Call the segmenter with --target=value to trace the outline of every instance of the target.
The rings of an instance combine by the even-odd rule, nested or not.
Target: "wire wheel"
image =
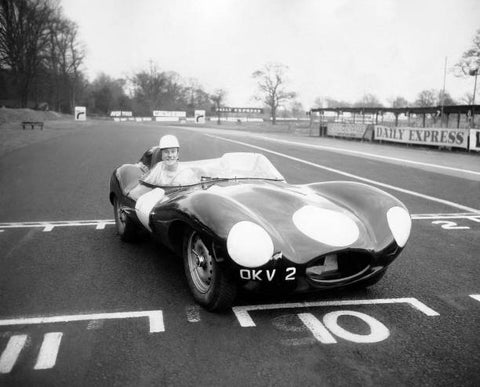
[[[197,302],[208,310],[213,311],[217,311],[224,310],[232,305],[234,299],[236,294],[236,283],[227,267],[221,265],[215,260],[213,249],[213,243],[196,231],[189,228],[184,236],[183,251],[184,268],[190,290],[194,298]]]
[[[188,241],[187,249],[188,268],[193,284],[200,293],[204,294],[208,292],[212,285],[213,273],[214,268],[213,263],[213,259],[206,245],[197,232],[192,232]]]

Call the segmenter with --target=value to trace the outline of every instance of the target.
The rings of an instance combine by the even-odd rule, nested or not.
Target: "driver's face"
[[[175,164],[177,162],[178,158],[178,148],[166,148],[161,150],[162,154],[162,161],[164,161],[166,165],[170,166]]]

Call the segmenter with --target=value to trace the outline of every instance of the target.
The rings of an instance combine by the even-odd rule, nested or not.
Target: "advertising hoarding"
[[[480,151],[480,129],[470,129],[470,134],[469,139],[470,137],[469,144],[469,149],[475,151]]]
[[[332,136],[352,138],[363,138],[369,124],[342,123],[327,123],[327,135]]]
[[[186,116],[186,112],[184,111],[170,111],[154,110],[153,112],[153,116],[156,117],[175,117],[179,118],[181,117],[185,118]]]
[[[395,127],[390,127],[378,125],[375,125],[374,132],[374,139],[378,141],[385,141],[432,146],[440,146],[455,147],[467,149],[468,147],[468,129],[438,128]]]

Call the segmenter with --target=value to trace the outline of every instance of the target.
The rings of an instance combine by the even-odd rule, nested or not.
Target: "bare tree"
[[[314,102],[316,106],[317,107],[334,108],[338,108],[351,107],[352,105],[350,102],[342,100],[338,100],[330,97],[317,97]]]
[[[47,0],[0,0],[0,67],[10,70],[13,74],[14,78],[17,82],[17,88],[22,108],[26,108],[33,81],[38,74],[43,58],[44,51],[48,43],[48,28],[53,9]]]
[[[89,109],[93,112],[106,115],[113,110],[131,110],[131,102],[126,94],[124,89],[126,82],[124,79],[114,79],[104,73],[100,73],[96,78],[89,86],[88,89],[89,99],[87,103]]]
[[[190,78],[187,82],[187,88],[186,86],[185,91],[187,98],[188,103],[187,106],[188,110],[193,114],[194,109],[202,108],[203,109],[209,110],[212,104],[211,97],[202,87],[197,79]]]
[[[148,113],[154,110],[159,109],[165,106],[165,99],[164,97],[167,92],[167,84],[168,80],[165,73],[160,72],[154,64],[150,62],[150,68],[135,74],[131,80],[134,90],[134,98],[138,105],[142,107],[142,113]]]
[[[295,97],[297,93],[286,90],[286,74],[288,67],[282,64],[276,63],[267,63],[262,69],[254,72],[251,76],[256,79],[260,95],[255,98],[261,101],[270,108],[272,116],[272,125],[276,124],[277,109],[284,103]]]
[[[438,93],[435,89],[431,89],[429,90],[424,90],[419,93],[415,102],[415,106],[418,107],[429,107],[436,106],[438,103]]]
[[[441,105],[443,100],[443,105],[447,105],[445,106],[451,105],[455,105],[457,104],[448,91],[443,92],[441,89],[438,93],[437,98],[438,104]]]
[[[224,103],[225,98],[227,94],[225,90],[221,89],[216,89],[212,95],[211,94],[210,98],[214,104],[215,108],[217,108],[217,125],[221,123],[220,116],[220,111],[218,111],[218,110]]]
[[[391,106],[394,108],[403,108],[408,106],[409,104],[407,100],[403,97],[401,96],[397,96],[396,98],[391,101]]]
[[[227,94],[227,92],[223,89],[216,89],[212,95],[210,97],[216,108],[217,108],[221,107],[224,103],[225,98]]]
[[[355,102],[354,107],[381,107],[383,106],[379,100],[376,96],[370,93],[366,93],[368,94],[363,95],[361,99],[359,101]]]
[[[460,59],[454,67],[457,72],[458,76],[464,76],[475,75],[471,73],[479,70],[480,66],[480,29],[478,29],[473,39],[471,47],[466,50],[462,55]]]
[[[133,88],[133,100],[136,112],[144,114],[151,114],[152,110],[173,110],[177,109],[188,110],[192,110],[198,108],[209,109],[211,105],[210,95],[204,91],[201,85],[195,80],[190,79],[186,81],[177,73],[172,71],[161,72],[154,63],[150,63],[150,69],[134,74],[130,81]]]
[[[299,101],[295,100],[291,102],[290,106],[290,110],[293,117],[300,117],[305,116],[305,110],[302,103]]]
[[[64,18],[61,13],[61,9],[57,9],[54,16],[51,19],[49,30],[49,43],[46,57],[44,62],[50,83],[49,87],[51,95],[50,99],[53,103],[56,110],[59,110],[72,112],[74,107],[82,75],[80,71],[80,67],[83,63],[85,55],[83,46],[78,42],[78,27],[75,23]]]

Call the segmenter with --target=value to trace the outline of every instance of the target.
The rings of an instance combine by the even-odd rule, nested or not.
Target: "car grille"
[[[372,258],[370,254],[363,252],[348,251],[335,254],[329,254],[315,259],[306,269],[306,278],[314,285],[330,285],[347,283],[364,274],[370,269]]]

